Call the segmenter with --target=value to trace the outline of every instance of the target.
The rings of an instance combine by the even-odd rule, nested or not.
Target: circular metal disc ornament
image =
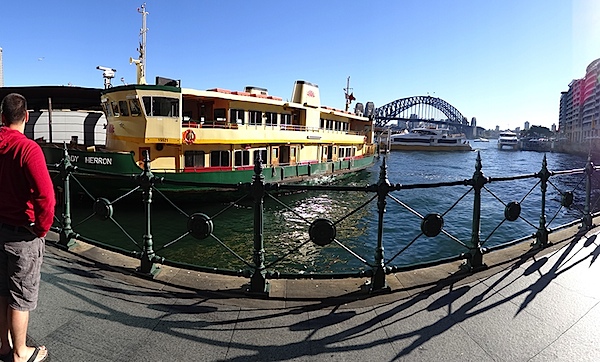
[[[320,246],[324,246],[329,244],[335,239],[336,235],[336,228],[334,224],[329,220],[320,218],[322,219],[317,219],[312,222],[309,228],[309,235],[311,240],[316,244]]]
[[[572,191],[567,191],[562,195],[562,199],[561,202],[562,206],[567,207],[567,208],[571,206],[573,202],[574,198],[573,193]]]
[[[521,209],[521,207],[519,203],[515,201],[514,201],[512,202],[511,202],[506,205],[504,213],[506,220],[510,221],[514,221],[518,219],[520,215]]]
[[[433,214],[429,214],[424,217],[421,223],[421,232],[428,237],[434,237],[438,235],[441,231],[443,227],[444,223],[443,218],[440,214],[435,213]]]
[[[191,235],[197,239],[202,240],[206,238],[212,234],[213,230],[213,223],[210,217],[202,213],[193,213],[189,218],[187,224],[188,230]]]
[[[99,198],[94,201],[93,208],[93,210],[96,216],[97,217],[102,220],[106,220],[112,217],[113,213],[113,209],[112,205],[108,199],[104,198]]]

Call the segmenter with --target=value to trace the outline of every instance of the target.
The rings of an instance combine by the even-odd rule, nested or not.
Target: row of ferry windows
[[[254,160],[259,154],[263,163],[267,160],[267,150],[265,149],[252,150],[252,158],[250,158],[251,152],[247,150],[234,150],[234,167],[250,166],[254,164]],[[201,167],[205,167],[205,151],[185,151],[185,167],[193,167],[197,168]],[[210,156],[210,167],[230,167],[230,151],[211,151]]]
[[[280,117],[280,125],[292,124],[292,115],[287,113],[281,114],[274,112],[265,112],[253,110],[248,110],[248,125],[263,125],[263,123],[268,126],[274,126],[278,125],[278,117]],[[240,109],[230,109],[230,123],[236,123],[243,126],[246,122],[245,111]],[[225,109],[215,109],[215,120],[224,120]],[[222,113],[222,117],[218,117],[221,115]]]
[[[235,150],[233,162],[235,167],[252,166],[259,152],[263,164],[267,162],[267,149],[258,149],[253,151],[245,150]],[[185,167],[191,167],[196,168],[205,167],[205,151],[185,151]],[[210,167],[230,167],[230,151],[224,150],[222,151],[211,151],[210,156]],[[351,157],[355,156],[356,148],[354,147],[340,147],[339,152],[339,157]],[[296,157],[294,148],[293,150],[294,154],[292,156]]]
[[[142,97],[147,116],[178,117],[179,113],[179,100],[174,98],[151,96]],[[143,112],[138,98],[129,100],[113,101],[104,103],[105,111],[108,116],[140,116]],[[292,115],[287,113],[281,114],[273,112],[266,112],[251,110],[248,113],[248,125],[262,125],[264,120],[264,124],[268,126],[274,126],[278,125],[278,115],[280,119],[279,125],[292,125]],[[350,125],[346,122],[324,119],[320,119],[320,128],[323,129],[339,131],[348,131]],[[245,111],[240,109],[230,109],[230,122],[245,125]],[[225,119],[225,109],[216,109],[214,112],[215,120],[220,121]]]
[[[169,117],[179,117],[179,100],[176,98],[161,97],[153,96],[144,96],[142,98],[146,115],[148,116]],[[116,117],[123,116],[141,116],[143,113],[139,99],[127,99],[129,100],[113,101],[103,103],[104,110],[107,115]]]
[[[340,131],[348,131],[349,127],[349,125],[347,122],[337,121],[326,119],[321,118],[320,121],[320,128],[322,129]]]

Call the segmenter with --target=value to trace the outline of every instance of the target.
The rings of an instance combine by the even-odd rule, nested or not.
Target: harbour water
[[[307,242],[310,222],[318,218],[326,218],[336,223],[338,242],[369,262],[373,262],[377,239],[378,211],[376,194],[367,192],[309,191],[303,193],[264,198],[264,240],[266,265],[279,258],[283,259],[267,269],[284,272],[349,272],[371,268],[335,242],[323,247]],[[467,251],[472,236],[473,194],[469,185],[393,191],[387,200],[383,231],[385,258],[391,266],[403,266],[451,257]],[[246,269],[246,265],[231,253],[227,247],[251,264],[253,254],[253,217],[252,204],[246,200],[234,205],[222,203],[178,202],[175,208],[155,192],[152,207],[152,233],[154,249],[159,256],[178,262],[230,270]],[[494,178],[530,174],[541,171],[544,154],[531,151],[499,151],[494,140],[488,143],[473,143],[475,152],[393,152],[385,156],[389,183],[407,185],[458,181],[472,178],[478,152],[481,156],[484,176]],[[538,178],[488,183],[482,192],[480,240],[488,247],[534,234],[539,224],[541,196]],[[145,221],[143,205],[139,196],[134,194],[114,204],[114,218],[117,223],[90,218],[92,211],[89,202],[73,202],[73,229],[81,235],[126,249],[139,250],[144,233]],[[584,175],[563,175],[551,178],[546,199],[546,218],[552,228],[581,217],[585,192]],[[213,236],[200,241],[188,235],[179,239],[187,230],[187,215],[200,212],[213,218],[214,226]],[[585,157],[560,153],[546,153],[548,169],[554,171],[585,167]],[[325,183],[364,185],[377,183],[380,173],[381,160],[366,171],[338,180],[320,180]],[[443,216],[445,232],[429,239],[421,234],[421,216],[435,212]],[[513,222],[503,221],[505,204],[517,200],[522,206],[521,218]],[[576,205],[568,209],[560,206],[561,192],[574,191]]]

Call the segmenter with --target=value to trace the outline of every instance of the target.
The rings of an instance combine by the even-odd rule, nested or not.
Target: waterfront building
[[[581,79],[574,79],[569,85],[569,89],[561,93],[559,112],[559,136],[567,141],[569,150],[586,152],[588,143],[584,141],[600,136],[600,83],[598,79],[600,75],[600,58],[590,63],[586,69],[585,77]]]
[[[524,130],[526,131],[530,129],[530,125],[529,121],[525,121],[524,126]]]

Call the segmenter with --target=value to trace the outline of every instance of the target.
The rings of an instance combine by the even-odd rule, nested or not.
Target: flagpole
[[[349,85],[350,85],[350,76],[348,76],[347,81],[347,87],[344,89],[345,93],[345,97],[346,101],[345,110],[347,112],[349,111],[349,107],[353,97],[353,93],[351,96],[350,91],[351,89]]]

